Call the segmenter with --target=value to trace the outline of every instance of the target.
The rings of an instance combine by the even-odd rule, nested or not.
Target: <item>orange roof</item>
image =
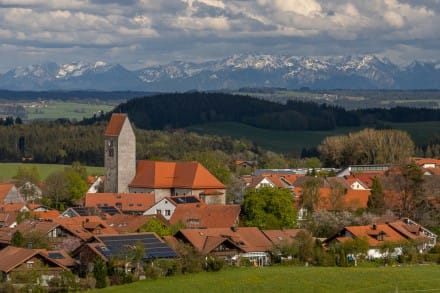
[[[119,135],[124,123],[126,118],[127,118],[127,115],[122,113],[113,113],[105,131],[105,136],[117,136]]]
[[[24,203],[6,203],[8,204],[4,204],[0,205],[0,210],[6,212],[10,212],[19,211],[24,207],[26,207],[26,204]]]
[[[14,184],[8,183],[3,183],[1,184],[0,185],[0,203],[3,203],[6,197],[6,196],[14,186]]]
[[[85,198],[85,207],[98,207],[109,206],[118,207],[122,211],[130,211],[143,212],[145,211],[155,204],[155,194],[137,193],[88,193]]]
[[[360,208],[366,208],[367,206],[368,199],[371,193],[371,190],[361,190],[347,189],[345,194],[342,195],[343,203],[343,208],[345,209],[356,210]],[[320,200],[319,198],[318,208],[330,210],[334,208],[331,204],[331,199],[332,189],[326,187],[324,188],[319,188]]]
[[[180,222],[190,229],[192,227],[197,228],[218,228],[231,227],[235,225],[238,219],[240,212],[240,205],[226,205],[186,204],[181,204],[176,206],[174,212],[169,220],[170,224],[176,224]]]
[[[123,214],[115,214],[105,220],[108,225],[121,234],[126,233],[132,233],[139,232],[140,228],[151,219],[156,217],[155,215],[151,216],[142,216]]]
[[[182,229],[178,232],[198,250],[198,251],[206,254],[210,252],[221,243],[227,240],[232,243],[243,252],[267,252],[272,250],[272,244],[257,227],[238,227],[233,229],[229,228],[190,229]]]
[[[31,211],[31,214],[37,219],[48,220],[52,220],[59,217],[60,216],[60,212],[57,210],[49,210],[45,211],[41,211],[37,212]]]
[[[345,227],[345,229],[358,238],[366,237],[370,246],[373,247],[382,246],[386,242],[400,242],[406,239],[402,236],[387,224],[375,224],[376,228],[374,230],[373,225],[357,226],[353,226]],[[378,240],[378,235],[383,234],[383,240]]]
[[[197,162],[162,162],[158,161],[140,160],[138,163],[135,179],[130,184],[131,187],[158,188],[180,188],[203,189],[224,189],[225,185],[222,183],[203,166]]]
[[[440,160],[432,158],[417,158],[416,161],[417,165],[422,166],[426,164],[429,164],[440,165]]]
[[[298,232],[303,231],[308,231],[304,229],[282,229],[280,230],[262,230],[262,231],[265,235],[274,245],[278,245],[283,243],[287,243],[290,244],[294,242],[294,239]]]
[[[79,216],[78,217],[64,218],[60,218],[54,219],[54,222],[58,223],[67,230],[78,237],[84,240],[87,240],[91,238],[95,235],[100,234],[106,235],[107,234],[117,234],[116,230],[111,227],[104,221],[100,217],[96,216],[87,216],[83,217]],[[87,227],[92,226],[94,227],[89,230],[86,227],[86,223],[93,223],[91,224],[87,224]],[[100,231],[93,229],[98,227]]]
[[[22,248],[18,247],[8,246],[0,251],[0,259],[2,260],[0,263],[0,270],[7,273],[11,271],[22,264],[26,261],[36,256],[42,258],[48,262],[53,264],[58,267],[62,269],[68,269],[56,260],[50,258],[40,251],[39,250]]]

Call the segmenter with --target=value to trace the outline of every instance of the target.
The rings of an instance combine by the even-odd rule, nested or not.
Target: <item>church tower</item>
[[[113,193],[124,193],[128,192],[128,186],[136,175],[136,138],[127,115],[117,113],[119,114],[113,114],[105,131],[105,145],[104,149],[105,153],[104,158],[105,175],[104,192]]]

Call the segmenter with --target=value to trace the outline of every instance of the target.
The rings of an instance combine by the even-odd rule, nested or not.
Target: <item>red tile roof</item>
[[[78,217],[64,218],[60,218],[54,219],[54,222],[58,223],[67,230],[78,237],[84,240],[87,240],[98,234],[104,235],[111,234],[117,234],[117,231],[111,227],[103,220],[97,216],[87,216],[83,217],[79,216]],[[98,226],[99,230],[94,229]]]
[[[0,184],[0,203],[3,203],[6,197],[6,196],[11,190],[14,186],[14,184],[7,183],[4,183]]]
[[[85,198],[85,207],[98,207],[109,206],[118,207],[121,211],[134,212],[144,212],[155,204],[155,194],[137,193],[88,193]]]
[[[225,185],[222,183],[203,166],[197,162],[164,162],[156,161],[142,160],[138,162],[136,175],[130,185],[131,187],[152,188],[180,188],[203,189],[224,189]]]
[[[172,224],[182,223],[189,228],[228,228],[233,226],[237,223],[240,212],[240,205],[221,205],[191,204],[182,204],[177,206],[169,221]]]
[[[113,113],[111,118],[109,122],[105,131],[105,136],[117,136],[119,135],[124,123],[126,118],[127,118],[127,115],[122,113]]]
[[[272,250],[272,244],[257,227],[238,227],[233,229],[229,228],[192,229],[183,229],[178,232],[200,252],[207,254],[224,241],[228,241],[232,243],[243,252],[267,252]]]
[[[53,264],[58,267],[62,269],[68,269],[56,260],[47,257],[45,254],[38,250],[30,249],[9,246],[0,251],[0,259],[2,260],[0,263],[0,271],[7,273],[11,271],[25,262],[35,256],[39,256],[39,257],[44,259],[48,262]]]
[[[375,224],[376,228],[374,230],[373,225],[357,226],[353,226],[345,227],[345,229],[358,238],[366,237],[370,246],[371,247],[375,247],[382,246],[386,242],[400,242],[406,239],[387,224]],[[383,233],[383,240],[378,240],[378,235]]]
[[[280,230],[262,230],[263,234],[275,245],[279,245],[283,243],[287,243],[289,244],[293,243],[296,236],[300,231],[308,231],[304,229],[282,229]]]
[[[155,215],[151,216],[142,216],[123,214],[116,214],[110,217],[105,220],[108,225],[121,234],[139,232],[140,228],[151,219],[156,217]]]

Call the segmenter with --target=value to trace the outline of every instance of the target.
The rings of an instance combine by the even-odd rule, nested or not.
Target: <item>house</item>
[[[94,242],[86,243],[74,252],[74,257],[78,260],[80,267],[80,271],[85,272],[93,271],[93,265],[97,257],[99,257],[106,261],[113,259],[119,260],[126,268],[130,265],[133,260],[132,255],[133,250],[136,249],[136,245],[140,244],[143,249],[144,253],[142,257],[143,262],[160,258],[175,258],[179,255],[159,237],[154,233],[148,232],[146,233],[124,234],[104,235],[96,236]]]
[[[203,255],[210,256],[221,257],[231,264],[235,264],[240,265],[245,259],[255,265],[262,266],[270,263],[270,252],[272,249],[272,244],[257,227],[232,227],[230,228],[187,229],[181,229],[175,236],[178,240],[191,245],[199,252]]]
[[[50,258],[47,254],[35,249],[30,249],[8,246],[0,251],[0,270],[2,273],[2,281],[7,281],[12,279],[16,279],[24,272],[32,271],[33,273],[38,272],[41,276],[41,284],[46,285],[49,280],[60,275],[64,270],[65,272],[68,268],[63,265],[55,258]],[[29,280],[21,278],[24,284]]]
[[[258,189],[263,187],[282,188],[286,188],[291,189],[293,188],[293,184],[299,176],[290,174],[291,175],[275,174],[264,174],[260,175],[251,177],[251,180],[246,186],[247,189]]]
[[[117,234],[116,230],[111,227],[101,218],[97,216],[77,216],[79,217],[63,218],[59,218],[54,221],[60,224],[64,228],[72,233],[76,236],[84,241],[88,241],[95,236],[113,234]]]
[[[104,193],[154,193],[156,202],[166,197],[172,196],[187,195],[197,196],[205,202],[211,204],[224,204],[226,199],[225,196],[225,186],[203,166],[197,162],[163,162],[143,160],[136,162],[135,156],[136,152],[136,139],[133,130],[126,114],[118,114],[114,113],[111,118],[105,131],[105,150],[104,154],[105,168]]]
[[[142,160],[138,162],[136,175],[129,185],[130,192],[137,193],[154,193],[156,197],[155,200],[157,202],[166,197],[175,196],[197,196],[203,201],[209,204],[225,204],[225,186],[203,166],[197,162],[162,162],[156,161]]]
[[[151,193],[150,194],[136,193],[87,193],[85,199],[85,207],[92,207],[96,208],[109,207],[115,207],[125,213],[137,214],[141,214],[151,207],[155,204],[155,195]]]
[[[127,214],[117,214],[105,219],[106,223],[120,234],[135,233],[140,232],[141,228],[150,220],[154,218],[159,218],[155,216],[157,215],[151,216],[143,216]],[[166,226],[165,222],[163,226]]]
[[[25,200],[23,199],[15,185],[10,183],[0,183],[0,204],[17,203],[25,203]]]
[[[162,215],[166,220],[170,220],[170,219],[178,205],[198,205],[203,204],[199,198],[194,196],[175,196],[173,197],[168,197],[164,198],[145,211],[142,215]]]
[[[81,244],[80,243],[84,240],[74,232],[58,223],[51,221],[30,220],[26,220],[18,224],[16,228],[10,230],[8,243],[10,243],[12,236],[15,231],[19,231],[25,238],[33,239],[32,238],[38,239],[43,237],[47,237],[52,249],[62,249],[67,251],[71,251]],[[32,246],[32,243],[28,243],[29,246]]]
[[[239,219],[240,209],[241,211],[240,205],[214,205],[199,204],[195,205],[178,205],[174,211],[169,221],[170,225],[182,224],[188,228],[228,228],[237,226]]]
[[[389,223],[382,223],[360,226],[351,226],[345,227],[339,232],[325,240],[324,243],[327,247],[333,243],[343,243],[349,239],[362,238],[368,240],[369,248],[366,256],[371,259],[380,258],[390,255],[394,257],[402,253],[401,245],[406,240],[413,240],[420,252],[425,251],[428,247],[432,247],[437,236],[425,228],[422,229],[421,227],[408,219],[404,219]],[[380,250],[386,244],[391,244],[395,245],[394,251],[389,252]]]

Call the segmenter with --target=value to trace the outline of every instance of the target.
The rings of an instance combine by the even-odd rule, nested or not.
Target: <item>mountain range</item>
[[[18,67],[0,75],[0,89],[15,90],[99,90],[111,91],[120,90],[174,92],[178,91],[239,89],[245,87],[273,87],[295,89],[306,87],[312,89],[440,89],[440,62],[427,62],[415,61],[407,66],[399,66],[386,59],[371,55],[330,57],[305,57],[278,55],[243,54],[235,55],[219,60],[200,63],[177,61],[164,65],[151,66],[138,70],[129,70],[118,64],[109,64],[99,61],[94,63],[76,62],[69,64],[44,63],[25,67]]]

